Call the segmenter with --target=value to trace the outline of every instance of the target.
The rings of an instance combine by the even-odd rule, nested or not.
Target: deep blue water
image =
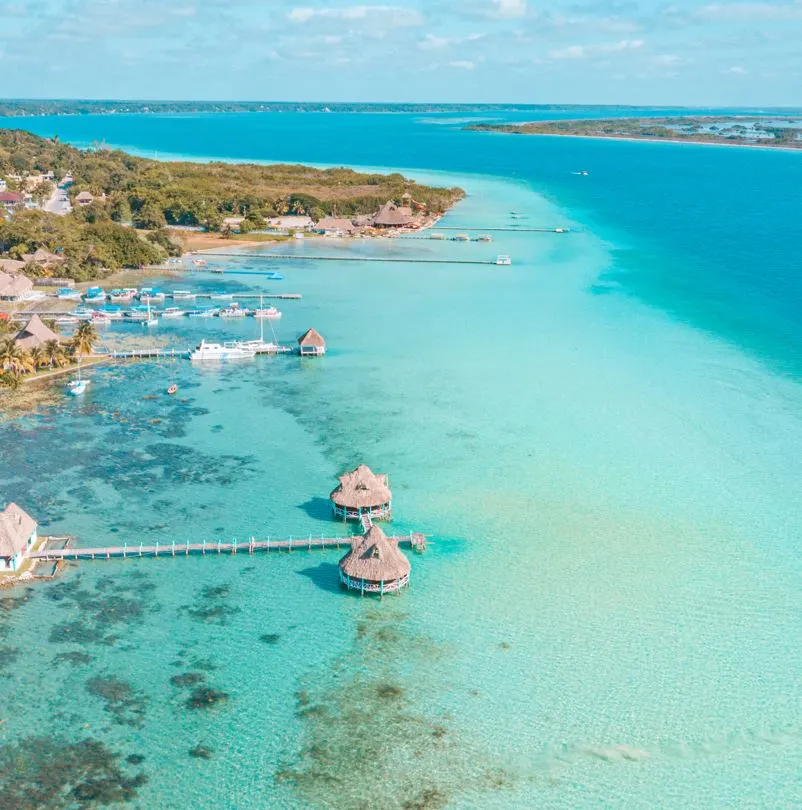
[[[584,226],[596,229],[613,242],[617,259],[608,274],[637,296],[765,358],[775,366],[796,375],[802,368],[802,329],[799,324],[802,277],[798,257],[802,209],[802,154],[754,149],[498,135],[463,131],[463,121],[488,119],[479,115],[285,114],[274,113],[185,116],[92,116],[6,120],[5,126],[22,127],[84,146],[100,140],[155,156],[170,154],[353,165],[435,169],[457,173],[479,173],[519,179],[577,214]],[[528,112],[492,116],[493,120],[527,120],[537,117]],[[567,117],[578,113],[548,113],[539,117]],[[571,174],[577,169],[588,169],[589,178]],[[614,114],[639,114],[628,109]]]

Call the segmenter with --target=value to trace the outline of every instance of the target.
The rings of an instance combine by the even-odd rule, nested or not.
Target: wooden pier
[[[99,357],[111,359],[134,359],[157,358],[188,358],[191,352],[191,349],[171,349],[149,348],[140,348],[142,349],[122,350],[96,350],[95,355]]]
[[[273,552],[311,551],[317,549],[348,548],[357,537],[318,537],[311,535],[301,538],[255,540],[254,536],[245,542],[204,541],[200,543],[175,543],[145,545],[144,543],[109,547],[77,548],[46,548],[26,555],[31,559],[51,561],[64,560],[101,560],[143,557],[173,557],[197,555],[233,555],[240,553]],[[417,552],[426,550],[426,537],[418,532],[400,536],[395,536],[390,539]]]
[[[440,259],[434,258],[411,258],[360,256],[303,255],[299,254],[250,254],[228,253],[215,253],[210,255],[232,258],[252,260],[313,261],[373,262],[392,263],[413,263],[461,265],[496,265],[496,260]],[[260,271],[231,270],[225,269],[224,275],[265,275]]]
[[[517,227],[513,226],[499,227],[489,227],[485,228],[477,227],[461,227],[449,226],[447,227],[437,227],[434,232],[447,231],[458,231],[464,233],[476,232],[480,234],[490,232],[515,232],[520,233],[524,232],[535,233],[551,233],[562,234],[571,232],[569,228],[555,227],[550,228],[536,227]],[[424,238],[431,238],[430,236]]]

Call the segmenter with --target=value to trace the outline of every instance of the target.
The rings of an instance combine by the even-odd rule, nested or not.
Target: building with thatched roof
[[[325,217],[315,225],[315,230],[324,234],[337,236],[353,234],[356,229],[352,221],[345,218],[329,217]]]
[[[415,219],[411,208],[404,206],[396,206],[394,202],[388,201],[379,211],[373,219],[373,223],[374,227],[403,227],[414,223]]]
[[[45,265],[61,263],[66,260],[65,256],[53,253],[45,249],[40,247],[32,254],[26,254],[24,258],[26,262],[33,262],[41,265]]]
[[[374,519],[387,519],[391,517],[392,496],[387,474],[375,474],[366,464],[360,464],[357,468],[340,476],[338,485],[330,494],[335,517],[345,520],[360,520],[364,514]]]
[[[20,271],[24,268],[25,262],[19,260],[3,258],[0,258],[0,273],[15,273]],[[0,280],[0,285],[3,283]]]
[[[351,549],[339,562],[340,580],[342,585],[351,590],[356,590],[362,593],[376,593],[380,595],[390,592],[399,592],[404,587],[408,586],[411,567],[410,562],[398,547],[397,541],[389,539],[378,525],[372,525],[364,535],[353,542]]]
[[[0,514],[0,570],[15,571],[22,565],[28,552],[34,547],[37,541],[37,526],[36,521],[15,503],[11,503]]]
[[[94,200],[94,196],[90,192],[86,191],[82,191],[75,196],[75,203],[80,206],[87,206],[91,204]]]
[[[23,275],[14,275],[8,276],[2,275],[6,276],[5,280],[0,279],[0,300],[17,301],[26,297],[33,289],[33,283],[30,279]]]
[[[59,341],[59,335],[45,325],[37,314],[34,314],[23,328],[14,339],[17,346],[26,351],[39,347],[51,340]]]
[[[302,356],[321,356],[325,354],[326,350],[326,344],[324,339],[314,328],[310,328],[302,335],[298,339],[299,351]]]

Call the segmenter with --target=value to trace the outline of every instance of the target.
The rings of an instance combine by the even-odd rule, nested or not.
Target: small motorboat
[[[68,383],[67,387],[69,395],[78,396],[84,394],[89,384],[89,380],[80,379],[78,380],[74,380]]]
[[[106,302],[107,296],[104,290],[99,287],[92,287],[87,290],[83,297],[85,304],[101,304]]]
[[[240,308],[238,305],[234,304],[234,305],[221,309],[218,314],[220,318],[241,318],[245,317],[247,313],[246,310]]]
[[[253,317],[258,319],[273,320],[279,320],[282,316],[281,311],[271,306],[265,307],[261,306],[253,311]]]
[[[285,277],[280,273],[273,271],[271,271],[266,274],[267,280],[278,281],[284,280]]]
[[[172,292],[172,296],[173,300],[194,300],[196,296],[195,294],[188,290],[181,289],[177,289]]]
[[[163,318],[178,318],[182,317],[186,314],[185,311],[177,307],[169,307],[164,309],[161,314]]]
[[[454,241],[461,242],[468,242],[470,241],[470,237],[469,235],[464,233],[459,233],[461,234],[457,234],[454,238]]]
[[[109,316],[101,311],[95,311],[91,317],[91,321],[94,325],[99,326],[106,326],[111,324],[112,320]]]
[[[168,387],[167,391],[167,395],[173,395],[178,391],[178,387],[176,384],[172,384]]]
[[[507,255],[499,255],[496,259],[495,264],[501,266],[508,266],[512,264],[511,256]]]
[[[192,262],[194,266],[206,266],[207,262],[204,260],[200,259],[196,259]]]
[[[186,314],[188,318],[212,318],[217,314],[218,310],[209,308],[211,309],[200,309],[188,311]]]
[[[59,300],[76,301],[80,301],[82,298],[81,291],[70,288],[60,288],[57,292],[57,297]]]

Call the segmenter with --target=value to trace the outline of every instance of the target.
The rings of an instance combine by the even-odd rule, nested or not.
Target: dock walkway
[[[39,560],[78,560],[125,559],[131,557],[171,557],[197,555],[231,555],[239,553],[253,554],[258,551],[263,552],[324,549],[349,547],[358,537],[309,537],[301,538],[257,540],[253,537],[244,542],[227,542],[175,543],[147,545],[137,544],[108,547],[80,548],[47,548],[28,554],[29,558]],[[411,547],[415,551],[426,550],[426,536],[419,533],[411,533],[407,535],[389,537],[400,545]]]
[[[360,256],[348,256],[285,254],[257,254],[215,253],[209,255],[232,258],[252,260],[310,261],[376,262],[389,263],[415,263],[438,264],[478,265],[495,265],[497,260],[440,259],[434,258],[413,258]],[[263,275],[261,271],[243,271],[226,269],[223,274],[250,275]]]

